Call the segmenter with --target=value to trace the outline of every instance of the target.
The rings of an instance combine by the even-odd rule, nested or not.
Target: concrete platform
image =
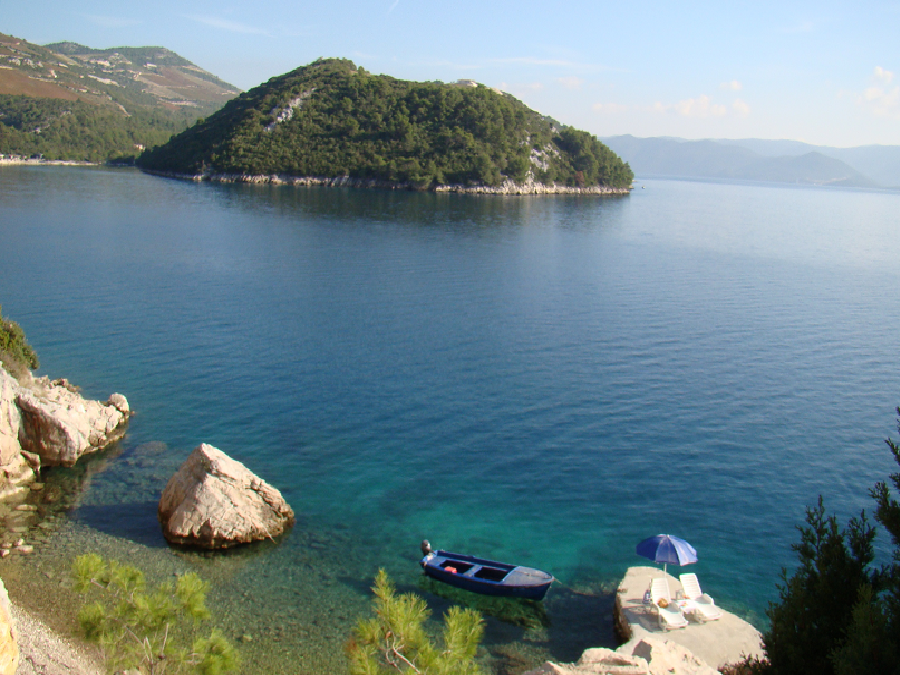
[[[631,567],[619,585],[615,606],[615,620],[617,629],[624,640],[648,637],[680,644],[715,669],[740,661],[746,656],[764,657],[764,650],[761,634],[751,624],[724,610],[721,618],[703,623],[692,620],[688,627],[666,631],[661,628],[652,605],[643,604],[644,592],[649,588],[652,578],[667,576],[671,597],[676,598],[676,592],[682,589],[680,581],[671,575],[665,575],[661,569],[653,567]]]

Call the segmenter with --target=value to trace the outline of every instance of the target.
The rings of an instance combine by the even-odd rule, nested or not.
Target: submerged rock
[[[278,490],[259,478],[242,464],[211,445],[200,444],[167,483],[159,503],[158,514],[165,538],[171,543],[212,548],[223,548],[277,536],[294,522],[294,514]]]

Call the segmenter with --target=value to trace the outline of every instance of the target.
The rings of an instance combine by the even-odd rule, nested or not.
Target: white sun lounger
[[[656,611],[658,620],[661,628],[665,630],[686,627],[688,622],[678,604],[670,597],[666,579],[662,577],[652,578],[650,590],[651,602]],[[660,601],[664,601],[665,607],[660,606]]]
[[[697,576],[693,573],[680,574],[680,579],[683,589],[684,597],[691,602],[691,608],[702,620],[707,621],[719,619],[723,615],[723,611],[715,605],[714,601],[709,595],[702,593]]]

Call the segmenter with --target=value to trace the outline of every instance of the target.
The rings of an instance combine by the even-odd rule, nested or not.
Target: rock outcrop
[[[35,470],[23,454],[19,438],[19,433],[21,426],[21,414],[15,400],[20,386],[0,365],[0,499],[18,491],[21,485],[31,482],[35,477]]]
[[[16,632],[9,599],[6,588],[0,579],[0,675],[15,675],[19,664],[19,651]]]
[[[167,483],[158,506],[158,515],[165,537],[170,543],[218,549],[278,536],[294,522],[294,515],[279,491],[255,475],[242,464],[211,445],[200,444]]]
[[[547,662],[536,670],[529,671],[523,675],[718,675],[718,671],[699,659],[683,646],[673,642],[648,638],[633,639],[614,650],[602,648],[589,649],[585,651],[577,664],[564,665]]]
[[[102,448],[123,435],[130,412],[127,399],[120,394],[113,394],[107,402],[86,400],[79,394],[77,389],[65,380],[33,379],[23,383],[17,382],[0,364],[0,499],[16,492],[25,484],[33,481],[40,466],[72,465],[83,455]]]
[[[643,595],[654,579],[665,577],[671,596],[675,597],[684,591],[679,580],[656,567],[636,566],[628,569],[617,590],[614,608],[614,618],[617,634],[627,642],[642,639],[664,639],[670,643],[677,643],[713,668],[720,669],[742,661],[746,657],[761,659],[766,656],[761,634],[753,625],[724,609],[720,618],[704,622],[691,612],[686,613],[690,621],[687,627],[664,632],[652,607],[643,603]]]

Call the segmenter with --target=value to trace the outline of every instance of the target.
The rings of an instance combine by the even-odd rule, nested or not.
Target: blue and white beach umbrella
[[[698,559],[696,549],[685,540],[668,534],[660,534],[641,541],[636,548],[636,553],[657,563],[663,563],[668,587],[667,564],[676,564],[680,566],[696,563]]]

